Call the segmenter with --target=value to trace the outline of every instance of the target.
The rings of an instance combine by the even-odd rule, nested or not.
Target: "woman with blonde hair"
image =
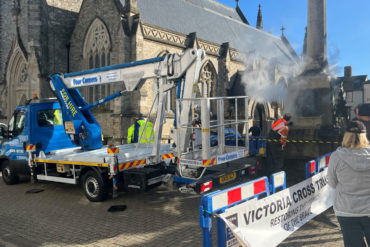
[[[334,206],[334,210],[341,228],[345,247],[355,247],[366,246],[364,236],[368,245],[370,245],[370,147],[366,135],[366,128],[362,122],[358,121],[351,121],[348,126],[343,139],[342,144],[331,156],[329,163],[328,174],[328,182],[331,187],[335,189]]]

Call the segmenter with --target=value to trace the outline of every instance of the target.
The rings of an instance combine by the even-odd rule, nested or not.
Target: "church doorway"
[[[7,79],[7,90],[8,94],[7,105],[7,116],[9,120],[12,115],[15,108],[21,103],[19,100],[23,100],[22,96],[26,97],[28,91],[29,93],[29,88],[28,67],[26,59],[24,54],[18,45],[16,46],[9,60],[8,65],[6,77]]]

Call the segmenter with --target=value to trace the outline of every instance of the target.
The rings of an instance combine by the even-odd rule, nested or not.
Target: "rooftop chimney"
[[[350,66],[345,66],[344,69],[344,77],[349,78],[353,77],[352,76],[352,67]]]

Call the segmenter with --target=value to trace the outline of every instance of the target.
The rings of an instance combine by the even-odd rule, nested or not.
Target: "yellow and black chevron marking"
[[[301,140],[289,139],[288,138],[287,143],[307,143],[330,144],[340,144],[340,143],[336,141],[332,141],[314,140]],[[250,138],[249,140],[256,140],[272,142],[280,142],[280,140],[279,139],[275,139],[259,138],[258,139],[254,138]],[[125,139],[128,137],[124,136],[103,136],[103,141],[105,138],[120,139]],[[235,138],[225,138],[226,141],[231,141],[236,140]],[[166,140],[168,139],[164,139],[162,140]],[[241,140],[240,138],[239,140]]]
[[[289,139],[285,141],[288,143],[312,143],[317,144],[315,143],[322,144],[339,144],[339,142],[335,141],[331,141],[313,140],[301,140]],[[272,142],[281,142],[279,141],[281,140],[277,139],[257,138],[250,138],[250,140],[257,140]]]
[[[102,140],[107,139],[127,139],[127,136],[106,136],[102,135]],[[168,140],[168,138],[162,138],[164,139],[160,139],[163,140]]]

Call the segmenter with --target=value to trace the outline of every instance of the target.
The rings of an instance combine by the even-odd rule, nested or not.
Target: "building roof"
[[[270,60],[275,59],[284,64],[291,64],[297,61],[295,57],[280,38],[245,24],[236,9],[224,5],[214,0],[141,0],[136,2],[140,13],[141,22],[151,24],[166,29],[185,34],[196,32],[198,38],[218,44],[229,42],[231,48],[234,48],[241,52],[254,54]]]
[[[359,75],[357,76],[348,77],[342,76],[344,77],[338,77],[336,81],[335,79],[335,83],[338,83],[343,82],[343,86],[345,91],[356,91],[361,90],[363,89],[363,85],[368,82],[368,80],[367,82],[368,76],[366,75]]]

